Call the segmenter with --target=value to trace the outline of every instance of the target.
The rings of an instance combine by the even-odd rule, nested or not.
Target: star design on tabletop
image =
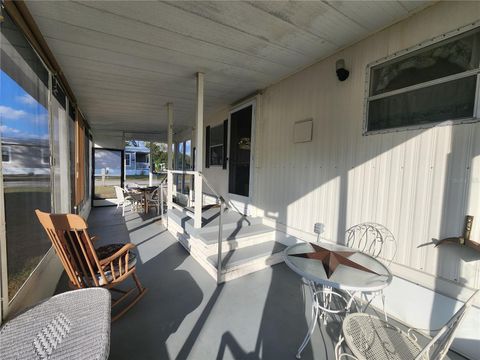
[[[325,271],[328,279],[332,276],[336,269],[340,264],[354,268],[363,271],[379,275],[379,274],[347,258],[357,252],[353,251],[332,251],[324,248],[318,245],[310,243],[314,250],[313,252],[304,253],[296,254],[292,254],[291,256],[304,258],[314,260],[318,260],[322,262]]]

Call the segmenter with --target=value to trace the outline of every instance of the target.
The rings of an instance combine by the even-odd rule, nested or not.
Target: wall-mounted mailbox
[[[307,120],[303,120],[295,122],[294,127],[294,143],[299,143],[308,142],[312,141],[313,119],[305,119]]]

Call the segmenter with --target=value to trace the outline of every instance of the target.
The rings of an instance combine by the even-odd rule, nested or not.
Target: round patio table
[[[301,353],[309,341],[318,318],[323,318],[325,322],[327,314],[336,314],[349,311],[355,295],[360,294],[380,291],[389,285],[392,280],[392,275],[386,266],[376,259],[369,255],[347,247],[327,242],[312,243],[304,242],[287,247],[284,252],[285,263],[295,272],[302,277],[309,286],[312,298],[312,315],[308,332],[297,353],[297,358],[301,357]],[[310,254],[316,251],[314,247],[322,247],[327,259],[309,258],[301,254]],[[335,300],[345,303],[345,307],[335,308]],[[349,298],[347,299],[339,292],[333,291],[333,289],[344,290]],[[330,271],[329,277],[326,270]]]

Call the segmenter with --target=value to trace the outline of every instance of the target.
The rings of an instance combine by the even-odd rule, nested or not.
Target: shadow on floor
[[[201,267],[160,223],[152,218],[144,219],[135,213],[127,213],[125,218],[109,209],[93,209],[89,220],[90,233],[100,235],[99,246],[106,243],[128,241],[137,245],[138,259],[137,272],[141,281],[149,290],[136,306],[112,325],[110,360],[135,359],[222,360],[295,359],[295,354],[308,329],[311,302],[309,296],[305,296],[301,279],[284,264],[253,273],[217,287],[214,279]],[[337,318],[317,327],[310,342],[302,353],[302,359],[334,359],[334,347],[340,328],[340,322]],[[67,290],[65,276],[58,286],[57,292]]]

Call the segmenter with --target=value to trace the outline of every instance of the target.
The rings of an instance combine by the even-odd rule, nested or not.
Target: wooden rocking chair
[[[90,237],[87,230],[88,226],[84,219],[80,216],[72,214],[52,214],[43,212],[37,209],[36,214],[40,222],[44,228],[69,278],[69,285],[74,288],[102,287],[122,294],[119,298],[112,301],[112,309],[135,291],[135,287],[127,291],[115,287],[131,276],[135,282],[138,293],[128,305],[111,318],[113,322],[124,314],[142,298],[147,290],[141,284],[136,274],[136,256],[131,250],[135,248],[134,244],[129,243],[123,244],[112,244],[96,248],[92,245],[95,237]]]

